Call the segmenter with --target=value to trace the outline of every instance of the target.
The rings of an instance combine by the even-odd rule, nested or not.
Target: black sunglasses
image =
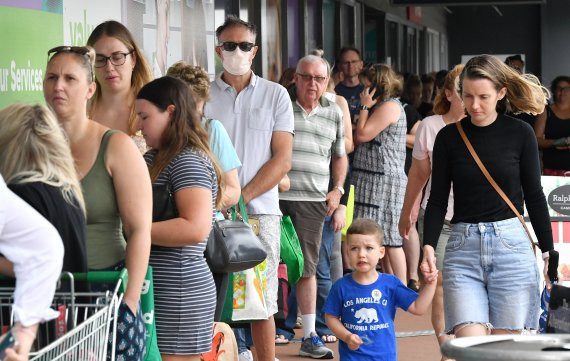
[[[230,52],[235,50],[239,46],[240,50],[244,52],[249,52],[255,45],[255,44],[248,42],[242,42],[238,43],[234,42],[223,42],[217,47],[223,47],[223,50],[228,51]]]

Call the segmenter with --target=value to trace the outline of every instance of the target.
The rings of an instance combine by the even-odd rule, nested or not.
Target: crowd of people
[[[540,280],[532,246],[516,214],[490,185],[465,144],[470,142],[486,168],[521,215],[525,203],[546,267],[553,244],[547,205],[540,181],[540,175],[569,175],[570,134],[570,76],[559,76],[551,83],[552,102],[547,105],[549,94],[536,78],[521,72],[525,65],[519,55],[502,62],[491,55],[476,56],[463,65],[435,74],[401,74],[385,64],[365,64],[358,48],[342,47],[333,68],[318,50],[301,58],[294,69],[286,69],[279,84],[259,77],[250,69],[257,50],[255,25],[230,15],[216,31],[216,51],[224,70],[211,82],[203,68],[181,62],[171,66],[164,77],[152,79],[150,68],[129,31],[117,21],[107,21],[94,28],[85,46],[60,46],[49,50],[43,87],[46,106],[14,104],[0,111],[0,236],[0,271],[17,278],[13,310],[18,346],[7,351],[7,360],[26,360],[39,323],[57,317],[50,307],[59,273],[128,269],[129,280],[118,314],[117,360],[144,360],[146,348],[140,297],[148,265],[152,265],[158,347],[163,360],[196,360],[211,350],[213,324],[219,320],[227,287],[227,274],[212,274],[203,255],[213,222],[243,197],[250,220],[259,225],[259,238],[267,254],[264,299],[268,318],[250,322],[250,329],[236,328],[240,361],[252,360],[251,345],[258,361],[275,361],[275,345],[294,337],[296,323],[303,329],[299,355],[330,360],[335,354],[325,343],[338,342],[341,360],[397,360],[394,320],[396,307],[420,316],[431,307],[433,328],[440,344],[453,337],[519,332],[538,327]],[[278,311],[278,268],[280,261],[280,222],[282,215],[290,216],[298,236],[304,261],[300,279],[292,287],[287,320],[277,329],[274,316]],[[354,219],[342,241],[341,229],[345,228],[350,185],[354,185]],[[173,211],[168,217],[159,206],[165,202]],[[104,284],[91,287],[110,290],[114,285]]]

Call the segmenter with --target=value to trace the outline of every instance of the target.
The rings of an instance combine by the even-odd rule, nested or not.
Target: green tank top
[[[103,135],[95,163],[81,182],[85,202],[87,217],[87,248],[88,268],[97,270],[110,267],[125,259],[126,243],[122,231],[122,224],[118,208],[113,181],[105,166],[106,152],[110,138],[118,130],[108,130]]]

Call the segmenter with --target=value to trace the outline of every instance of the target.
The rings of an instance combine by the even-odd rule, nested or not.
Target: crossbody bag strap
[[[455,122],[461,137],[469,151],[469,152],[484,175],[491,185],[515,214],[521,223],[525,230],[529,238],[533,251],[536,252],[534,248],[535,244],[532,239],[530,232],[522,216],[518,211],[511,201],[503,191],[494,180],[483,164],[478,156],[469,140],[466,135],[462,127],[461,122]]]

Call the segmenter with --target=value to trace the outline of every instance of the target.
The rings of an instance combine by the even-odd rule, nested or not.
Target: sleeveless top
[[[109,141],[112,135],[120,131],[114,130],[107,130],[103,135],[98,153],[95,162],[89,171],[81,181],[87,216],[87,236],[86,240],[88,265],[89,269],[104,269],[112,266],[125,259],[126,243],[122,231],[122,226],[112,177],[107,171],[105,165],[106,153]]]
[[[547,117],[544,133],[546,139],[555,139],[570,136],[570,119],[559,119],[549,106],[546,107]],[[570,171],[570,150],[561,150],[554,148],[547,148],[543,150],[543,166],[550,169]]]

